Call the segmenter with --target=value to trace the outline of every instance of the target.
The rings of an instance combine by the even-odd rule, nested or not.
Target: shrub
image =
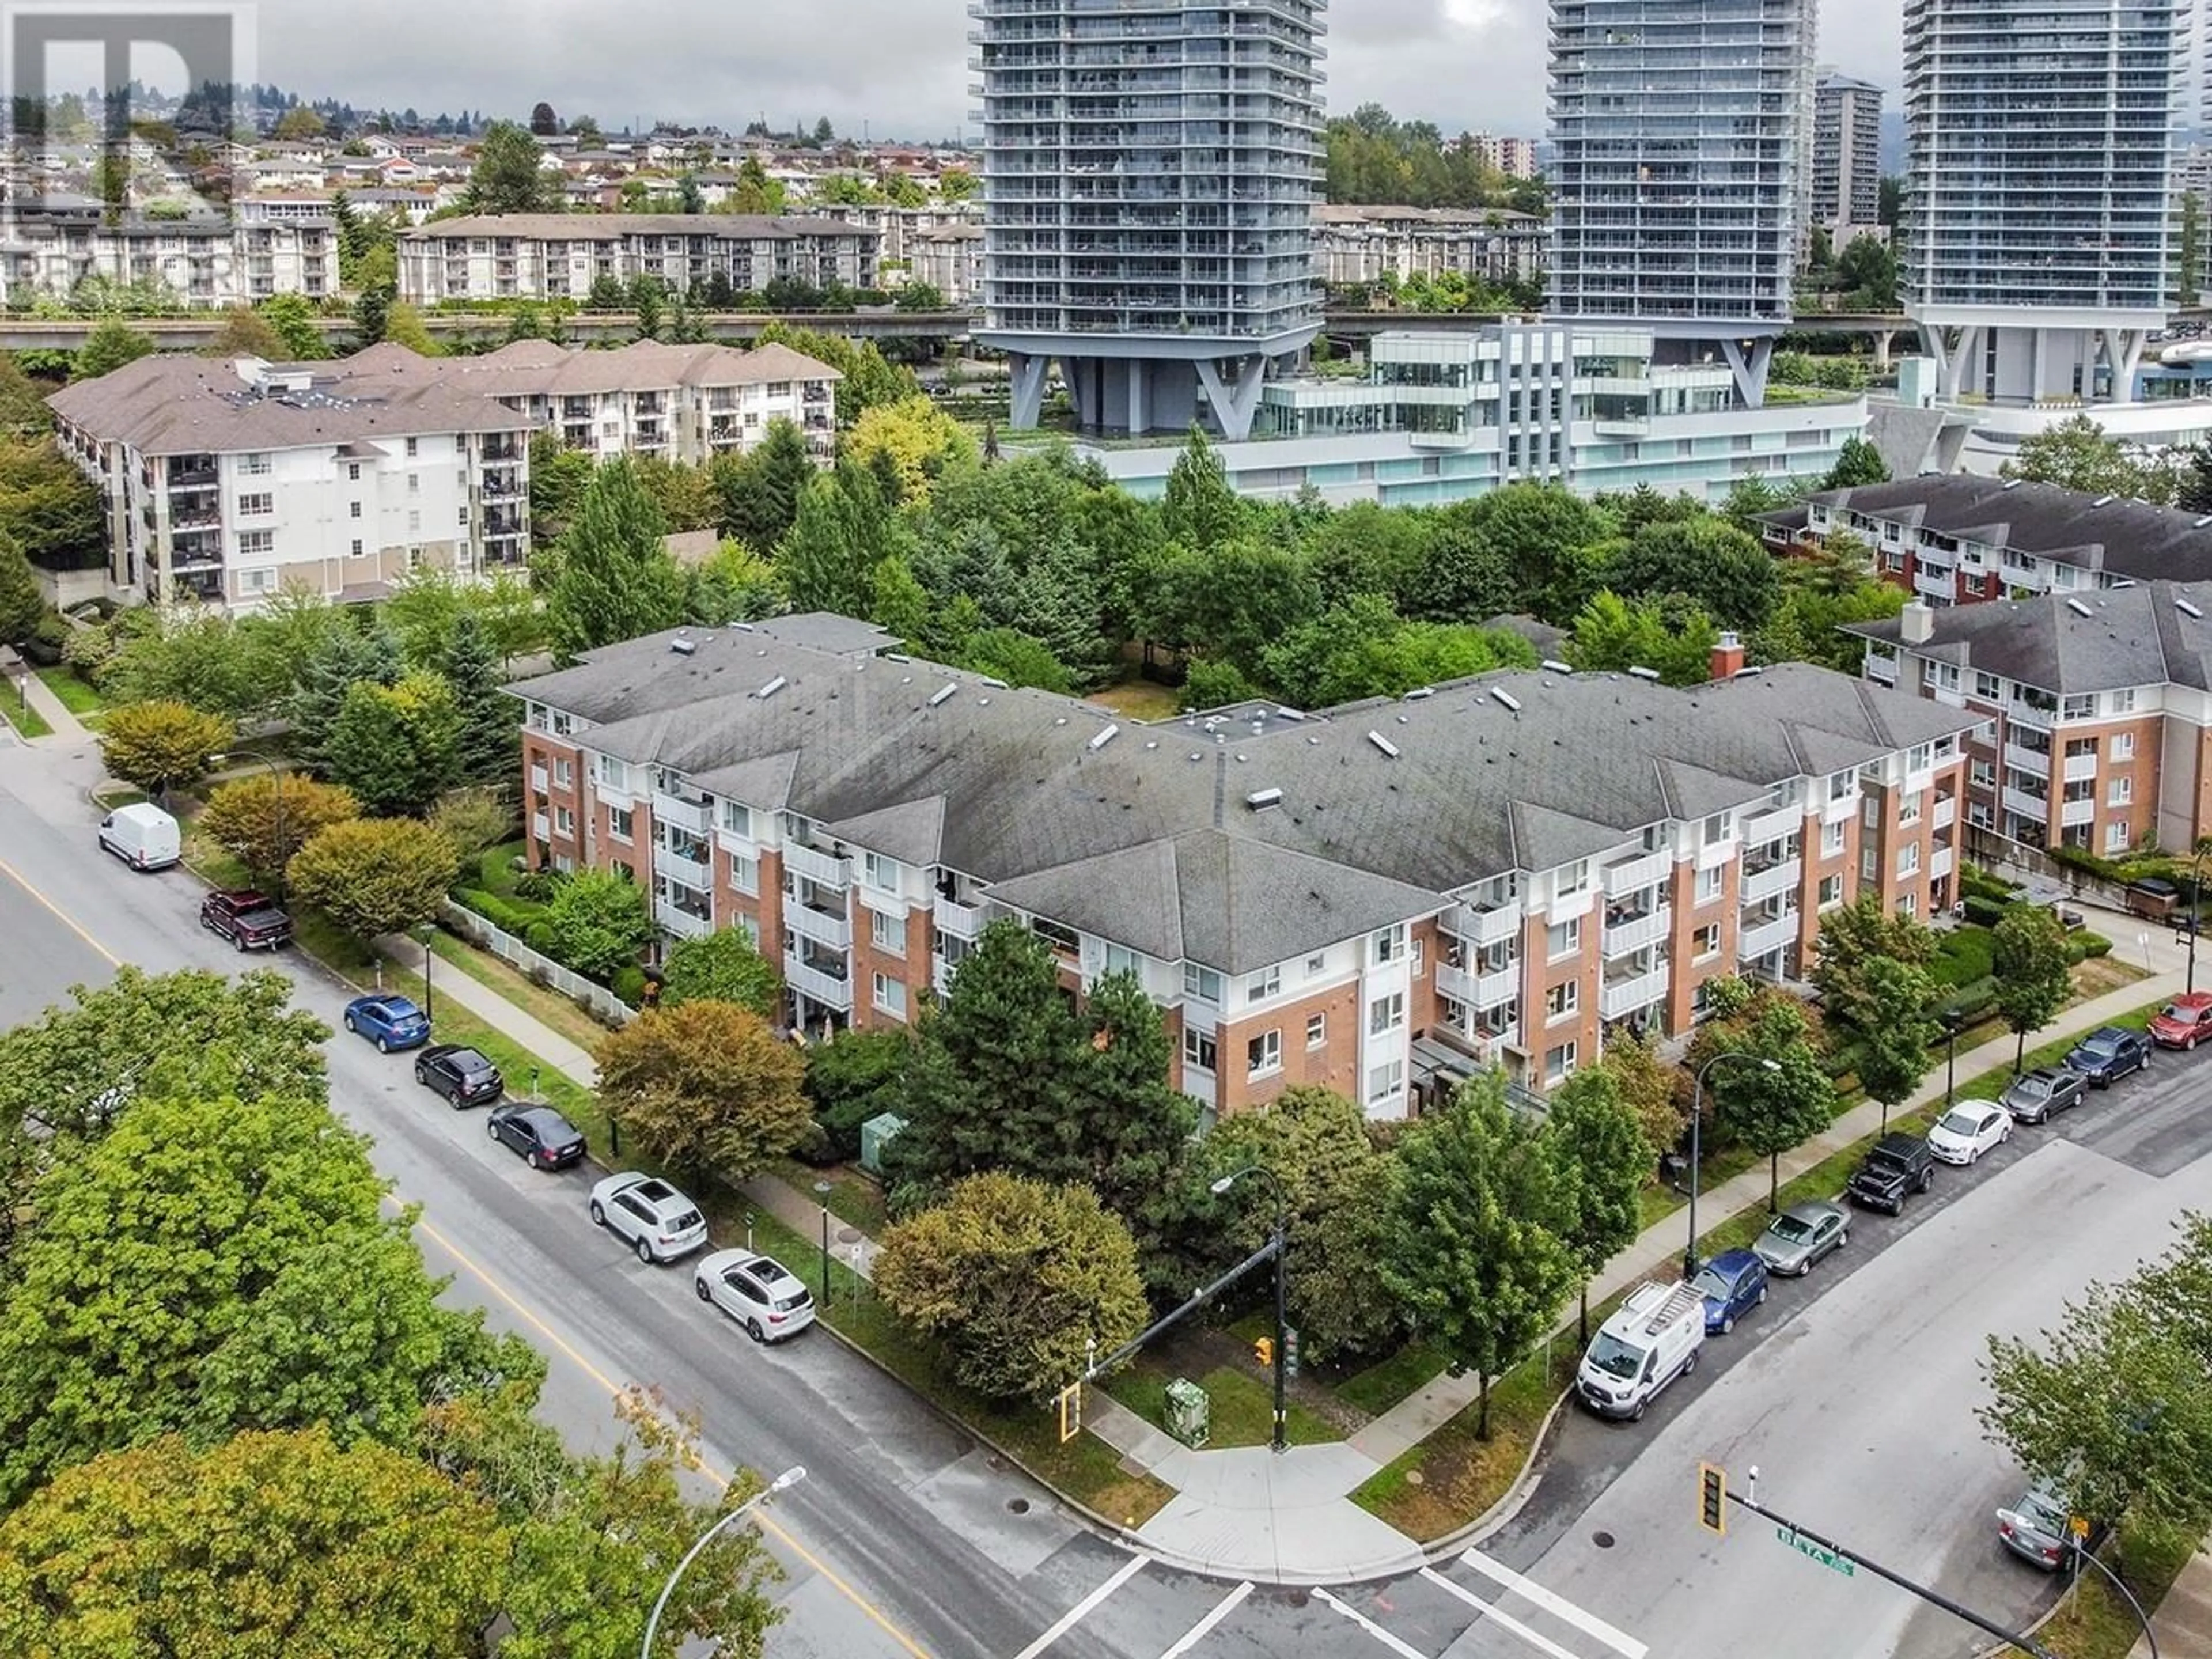
[[[1938,987],[1953,989],[1989,976],[1993,971],[1991,935],[1978,926],[1952,929],[1938,936],[1937,955],[1929,969]]]
[[[1961,901],[1966,921],[1981,927],[1993,928],[2002,918],[2007,908],[2005,903],[1976,896],[1967,896]]]
[[[2087,933],[2077,936],[2077,942],[2081,948],[2081,959],[2084,960],[2099,958],[2109,955],[2113,948],[2113,940],[2099,933]]]
[[[612,872],[586,868],[574,872],[560,883],[544,921],[551,929],[556,948],[549,953],[573,970],[605,983],[624,965],[632,964],[654,931],[643,887]]]
[[[517,900],[542,904],[550,902],[555,892],[556,884],[555,878],[549,871],[526,872],[511,884],[514,896]]]
[[[611,988],[616,996],[627,1006],[634,1009],[641,1006],[646,982],[646,977],[642,968],[633,964],[623,968],[614,975]]]
[[[552,957],[556,940],[551,923],[543,919],[526,923],[522,934],[525,943],[541,956]]]

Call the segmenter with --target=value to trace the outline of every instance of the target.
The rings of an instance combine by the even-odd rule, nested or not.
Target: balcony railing
[[[785,871],[814,882],[817,885],[832,889],[842,889],[851,885],[851,860],[824,853],[795,842],[787,842],[781,848]]]
[[[2008,765],[2039,776],[2049,777],[2051,768],[2051,757],[2048,750],[2035,750],[2008,742],[2003,747],[2003,757]],[[2093,762],[2090,775],[2094,775]]]
[[[1602,932],[1602,951],[1607,957],[1613,957],[1661,942],[1666,938],[1673,921],[1670,906],[1660,905],[1641,914],[1624,916],[1617,922],[1608,919]]]
[[[2096,803],[2093,798],[2063,800],[2061,804],[2059,822],[2063,828],[2093,824],[2095,818]]]
[[[841,951],[849,949],[852,939],[852,927],[849,916],[793,902],[784,906],[784,921],[791,931],[826,948]]]
[[[2063,781],[2069,782],[2094,781],[2098,771],[2098,756],[2094,752],[2086,754],[2066,756],[2063,760]]]
[[[1742,827],[1741,838],[1747,846],[1756,848],[1796,835],[1803,828],[1804,809],[1794,804],[1770,811],[1748,818]]]
[[[1748,963],[1759,960],[1796,941],[1799,933],[1799,919],[1796,913],[1790,912],[1774,919],[1742,928],[1739,933],[1738,960]]]
[[[1446,929],[1473,946],[1490,945],[1517,938],[1523,926],[1523,912],[1518,901],[1480,910],[1463,902],[1446,914],[1443,923]]]
[[[2039,823],[2048,823],[2051,804],[2047,797],[2033,795],[2008,786],[2002,792],[2002,799],[2006,810],[2017,813]]]
[[[1670,851],[1661,850],[1635,854],[1603,867],[1603,890],[1609,899],[1633,893],[1669,878],[1674,860]]]
[[[550,781],[547,768],[542,764],[533,764],[529,769],[529,781],[532,790],[543,793],[549,788]]]
[[[1956,822],[1957,806],[1955,797],[1938,797],[1933,805],[1932,827],[1939,831],[1951,827]]]
[[[1951,875],[1954,866],[1954,853],[1951,848],[1939,846],[1931,849],[1928,864],[1928,873],[1931,880],[1942,879]]]
[[[854,1004],[850,981],[806,965],[795,952],[787,951],[782,963],[787,987],[820,1006],[841,1012],[850,1012]]]
[[[665,844],[656,844],[653,850],[653,867],[657,873],[698,889],[706,889],[711,879],[710,868],[702,851],[700,856],[695,857]]]
[[[979,903],[963,903],[939,894],[933,902],[933,923],[938,931],[968,941],[978,939],[987,922],[986,908]]]
[[[532,817],[532,829],[533,838],[540,842],[544,842],[550,838],[550,824],[547,814],[541,812],[534,812]]]
[[[701,915],[666,900],[659,900],[655,905],[655,917],[659,927],[665,932],[681,938],[699,938],[714,932],[714,924],[710,916]]]
[[[1669,969],[1662,965],[1638,975],[1605,982],[1601,990],[1601,1016],[1607,1020],[1620,1019],[1662,999],[1667,993],[1670,981]]]
[[[1754,871],[1747,865],[1741,881],[1739,902],[1747,905],[1754,904],[1778,895],[1796,890],[1802,878],[1802,861],[1793,857]]]

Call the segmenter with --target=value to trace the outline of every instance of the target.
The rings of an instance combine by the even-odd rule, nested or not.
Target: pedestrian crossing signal
[[[1253,1346],[1253,1352],[1255,1363],[1263,1369],[1273,1366],[1274,1357],[1274,1342],[1273,1337],[1262,1336],[1255,1340]]]
[[[1724,1469],[1702,1462],[1699,1470],[1699,1521],[1704,1528],[1717,1535],[1725,1536],[1726,1475]]]

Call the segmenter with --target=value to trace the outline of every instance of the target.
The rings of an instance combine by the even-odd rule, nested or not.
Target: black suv
[[[1880,1140],[1847,1182],[1847,1194],[1855,1204],[1900,1214],[1906,1197],[1912,1193],[1927,1191],[1932,1183],[1935,1163],[1931,1149],[1923,1139],[1901,1134],[1891,1134]]]
[[[416,1082],[445,1097],[456,1109],[499,1100],[503,1091],[503,1078],[492,1062],[474,1048],[452,1044],[437,1044],[422,1049],[413,1066]]]

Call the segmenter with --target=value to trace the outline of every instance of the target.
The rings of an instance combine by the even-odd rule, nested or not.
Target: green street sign
[[[1816,1543],[1784,1524],[1777,1524],[1775,1536],[1810,1559],[1846,1577],[1856,1577],[1856,1564],[1850,1558]]]

